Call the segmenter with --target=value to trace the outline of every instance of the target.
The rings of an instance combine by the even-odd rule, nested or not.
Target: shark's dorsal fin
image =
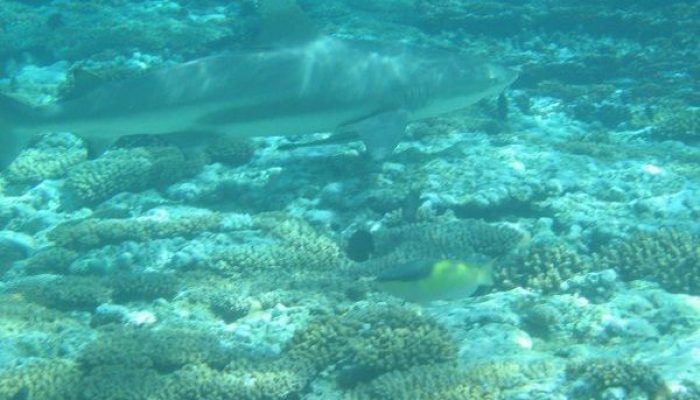
[[[311,41],[319,36],[319,31],[299,5],[296,0],[258,0],[258,11],[261,18],[261,22],[257,37],[258,46],[283,46],[304,43]]]

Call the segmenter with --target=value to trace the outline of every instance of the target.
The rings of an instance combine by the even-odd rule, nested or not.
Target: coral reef
[[[156,272],[135,272],[131,273],[118,273],[108,278],[105,283],[112,289],[112,297],[115,302],[125,302],[143,300],[149,301],[159,298],[170,299],[176,294],[179,288],[180,284],[179,280],[172,274],[168,274]]]
[[[351,341],[351,362],[354,368],[361,371],[363,375],[374,375],[385,372],[410,368],[411,366],[450,362],[456,359],[457,350],[454,340],[446,330],[432,319],[420,316],[410,311],[400,308],[395,308],[374,312],[366,316],[360,316],[361,320],[370,325],[370,330],[358,332],[360,336]]]
[[[72,206],[93,205],[105,200],[118,193],[127,191],[136,192],[173,182],[197,170],[185,158],[181,150],[173,146],[153,146],[110,150],[100,157],[94,160],[84,162],[70,169],[65,184],[66,203]]]
[[[205,363],[213,367],[222,368],[231,360],[231,354],[220,343],[219,339],[213,334],[207,332],[181,328],[164,328],[157,330],[142,330],[131,327],[106,326],[95,341],[89,344],[83,349],[79,358],[82,367],[92,369],[101,366],[116,366],[140,368],[153,368],[161,372],[169,372],[180,368],[188,364],[194,364]]]
[[[26,149],[11,163],[3,174],[10,183],[37,183],[47,179],[61,178],[67,174],[71,167],[85,161],[87,157],[87,150],[80,139],[68,134],[46,134],[37,138],[31,147]]]
[[[651,132],[654,138],[665,140],[677,140],[690,143],[697,143],[700,139],[700,109],[676,106],[661,110],[655,114],[653,120],[654,126]]]
[[[29,300],[48,307],[66,311],[77,310],[85,310],[92,311],[100,304],[107,302],[111,299],[111,293],[110,289],[100,284],[98,279],[92,277],[70,276],[61,276],[54,279],[36,279],[26,280],[15,284],[11,289],[14,292],[19,293]]]
[[[103,400],[121,400],[125,399],[140,400],[154,399],[158,394],[163,392],[164,379],[154,370],[147,368],[131,367],[127,368],[121,365],[108,365],[104,366],[97,366],[89,371],[85,376],[82,385],[81,393],[82,399]]]
[[[291,271],[296,270],[330,270],[349,262],[337,243],[328,237],[319,233],[310,225],[304,221],[286,216],[282,214],[269,213],[257,215],[254,219],[254,225],[265,233],[268,238],[258,244],[234,246],[227,250],[214,254],[209,262],[210,268],[229,274],[245,272],[259,271],[266,268],[278,267],[283,270]]]
[[[212,295],[211,299],[209,299],[211,310],[229,324],[230,323],[248,314],[251,308],[250,301],[236,294],[225,292],[219,292]]]
[[[219,162],[234,167],[243,165],[250,161],[255,152],[255,148],[253,144],[249,139],[241,138],[219,137],[212,142],[206,149],[207,154],[212,162]]]
[[[653,232],[638,232],[623,240],[618,240],[603,247],[595,256],[595,261],[598,267],[615,269],[624,280],[648,279],[656,282],[668,291],[692,294],[700,294],[700,236],[690,232],[674,229],[661,229]]]
[[[81,383],[81,373],[74,361],[58,358],[53,359],[31,359],[15,366],[0,370],[0,398],[7,399],[77,400]]]
[[[157,399],[167,400],[225,400],[230,399],[253,400],[283,400],[295,397],[307,383],[306,375],[295,365],[288,365],[278,362],[273,362],[263,368],[252,368],[243,361],[241,365],[228,367],[223,371],[218,371],[201,364],[189,365],[169,376],[164,389]]]
[[[516,287],[523,287],[548,293],[560,291],[562,283],[575,275],[591,271],[591,266],[575,251],[565,244],[557,243],[531,245],[494,267],[494,279],[497,289],[506,290]]]
[[[341,380],[350,387],[387,371],[408,369],[414,366],[452,362],[456,360],[457,349],[453,339],[444,328],[431,319],[401,308],[380,309],[354,310],[342,316],[322,316],[313,321],[304,329],[298,332],[290,342],[286,356],[295,361],[302,361],[319,371],[341,362],[344,366]]]
[[[643,395],[639,398],[656,399],[668,397],[668,391],[661,376],[650,366],[639,362],[615,359],[596,359],[577,362],[572,362],[566,366],[566,378],[573,383],[572,396],[577,397],[585,397],[599,399],[607,398],[605,392],[610,389],[621,388],[631,397]]]
[[[79,258],[78,252],[60,247],[48,247],[38,251],[38,252],[26,260],[23,264],[25,272],[30,275],[42,273],[66,273],[70,267],[71,263]]]
[[[375,399],[398,400],[447,400],[470,399],[482,399],[487,400],[499,398],[496,390],[489,389],[469,381],[467,373],[451,364],[435,364],[437,365],[416,366],[406,370],[389,372],[379,376],[375,379],[366,384],[361,385],[347,396],[347,400],[371,400]]]
[[[492,257],[502,256],[517,246],[524,238],[524,233],[504,225],[489,224],[478,220],[459,220],[450,222],[410,224],[402,227],[375,232],[375,241],[376,253],[381,256],[394,252],[404,252],[413,257],[421,256],[444,257],[448,256],[453,257],[467,256],[477,253]]]
[[[187,237],[192,237],[204,231],[216,231],[220,229],[221,217],[213,212],[207,214],[168,218],[144,217],[129,219],[88,219],[73,221],[59,225],[47,234],[48,239],[58,246],[76,250],[87,250],[128,241],[144,242],[150,240],[180,236]]]

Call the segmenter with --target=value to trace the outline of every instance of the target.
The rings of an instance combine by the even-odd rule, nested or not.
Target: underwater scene
[[[700,1],[691,0],[0,0],[0,400],[410,400],[511,399],[700,400]]]

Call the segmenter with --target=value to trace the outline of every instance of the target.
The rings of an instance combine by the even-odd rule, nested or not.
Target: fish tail
[[[489,262],[482,267],[480,273],[480,278],[479,280],[481,285],[490,286],[494,285],[493,275],[493,271],[494,265],[493,267],[494,262]]]

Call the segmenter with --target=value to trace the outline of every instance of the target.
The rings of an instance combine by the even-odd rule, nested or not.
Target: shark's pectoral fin
[[[12,162],[29,143],[31,139],[31,135],[28,135],[21,133],[11,131],[8,126],[2,127],[2,121],[0,121],[0,171],[4,170],[8,166],[12,163]]]
[[[406,126],[408,122],[408,112],[404,110],[394,110],[375,114],[366,118],[341,127],[337,130],[340,132],[356,132],[357,136],[363,141],[370,156],[376,160],[384,159],[390,155],[404,136]]]
[[[290,150],[299,148],[337,144],[355,141],[360,139],[356,131],[340,131],[326,138],[317,140],[289,143],[278,146],[277,149],[282,150]]]
[[[31,141],[32,135],[17,129],[17,118],[24,117],[30,113],[29,107],[7,96],[0,94],[0,171],[4,170]]]
[[[89,152],[91,158],[95,158],[100,156],[114,145],[119,137],[96,136],[98,137],[92,137],[88,140],[86,140]]]

